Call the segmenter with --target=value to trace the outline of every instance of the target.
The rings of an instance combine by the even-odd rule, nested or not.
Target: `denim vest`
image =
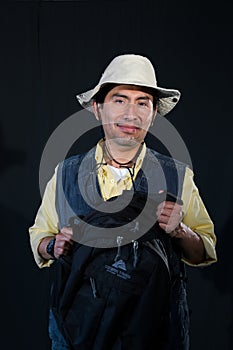
[[[56,200],[56,208],[59,220],[59,224],[60,228],[69,225],[70,218],[87,215],[91,210],[97,204],[102,200],[100,193],[96,171],[97,166],[95,158],[95,147],[87,153],[74,156],[65,160],[59,165],[57,175]],[[160,154],[153,150],[147,148],[143,163],[138,173],[134,182],[134,190],[153,194],[157,194],[161,190],[165,190],[179,199],[182,194],[183,184],[186,167],[186,165],[169,157]],[[167,342],[163,350],[189,350],[189,315],[186,291],[186,278],[184,264],[173,250],[171,245],[168,255],[175,277],[171,294],[170,313],[170,324]]]
[[[96,166],[95,154],[96,146],[87,153],[74,156],[67,159],[59,164],[57,175],[56,198],[56,208],[59,220],[59,228],[69,225],[69,218],[76,216],[85,216],[102,200],[98,183],[98,179],[96,173]],[[156,194],[161,190],[164,190],[179,198],[181,197],[186,166],[185,164],[157,152],[151,149],[147,148],[144,160],[134,182],[134,190]]]

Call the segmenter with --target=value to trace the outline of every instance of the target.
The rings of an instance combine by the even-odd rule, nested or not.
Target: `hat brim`
[[[170,89],[158,87],[151,86],[145,86],[147,87],[153,89],[156,93],[159,99],[158,104],[158,113],[162,116],[163,116],[169,113],[176,105],[179,101],[181,95],[179,91],[174,89]],[[117,82],[110,82],[110,81],[103,84],[99,84],[93,89],[83,93],[76,95],[76,97],[83,108],[84,108],[92,112],[93,112],[92,103],[95,96],[105,84],[115,83]],[[146,85],[143,85],[138,83],[132,84],[122,82],[121,84],[144,86]]]

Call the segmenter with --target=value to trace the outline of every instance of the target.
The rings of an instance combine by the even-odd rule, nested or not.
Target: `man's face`
[[[137,145],[143,141],[150,126],[155,116],[156,111],[153,107],[153,96],[141,87],[132,85],[118,85],[108,92],[106,96],[103,104],[95,104],[93,105],[95,113],[97,119],[101,120],[105,135],[106,140],[110,140],[118,145],[131,147]]]

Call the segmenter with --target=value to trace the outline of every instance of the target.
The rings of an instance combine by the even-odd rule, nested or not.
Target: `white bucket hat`
[[[108,83],[121,84],[134,85],[148,87],[153,89],[156,91],[159,98],[158,105],[158,113],[163,116],[172,110],[178,102],[180,98],[180,93],[178,90],[162,88],[157,86],[155,71],[153,66],[149,59],[141,55],[125,54],[116,57],[112,60],[105,70],[99,82],[94,89],[87,91],[76,96],[80,104],[85,108],[92,111],[92,101],[94,97],[101,88]]]

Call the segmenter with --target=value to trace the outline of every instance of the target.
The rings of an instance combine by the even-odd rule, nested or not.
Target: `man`
[[[97,181],[97,190],[93,187],[90,193],[100,193],[104,201],[108,201],[112,197],[120,196],[125,190],[137,189],[139,177],[143,168],[151,184],[149,191],[157,194],[172,192],[181,201],[164,199],[157,207],[154,216],[165,235],[172,237],[181,252],[183,262],[193,266],[202,266],[210,264],[216,261],[215,243],[216,239],[212,222],[201,199],[197,188],[194,183],[192,170],[180,162],[174,160],[177,176],[170,172],[171,168],[171,160],[147,148],[144,141],[146,135],[155,118],[157,112],[164,116],[174,108],[180,97],[180,92],[173,89],[158,88],[154,69],[150,61],[145,57],[138,55],[122,55],[115,58],[106,69],[96,87],[92,90],[77,96],[78,100],[83,107],[91,110],[102,125],[104,136],[87,158],[91,156],[91,162],[95,164],[94,171],[85,166],[81,167],[78,155],[57,168],[53,177],[47,185],[41,206],[37,214],[34,225],[29,229],[32,248],[36,262],[40,268],[50,266],[55,260],[71,254],[75,241],[73,229],[69,224],[69,218],[75,215],[84,216],[89,213],[90,207],[80,199],[83,181],[76,182],[77,174],[84,171],[83,178],[87,179],[91,173]],[[50,333],[53,349],[70,349],[69,345],[57,328],[53,315],[51,315]],[[160,168],[153,169],[153,161],[149,162],[150,154],[159,160]]]

